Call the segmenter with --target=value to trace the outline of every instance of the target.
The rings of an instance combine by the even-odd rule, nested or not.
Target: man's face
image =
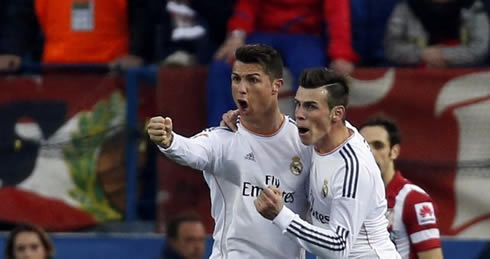
[[[369,144],[371,148],[372,152],[379,167],[384,178],[384,176],[391,166],[393,166],[393,161],[396,157],[390,145],[389,135],[385,128],[381,126],[365,126],[360,131],[361,134]]]
[[[327,99],[328,91],[323,87],[311,89],[307,89],[300,86],[296,94],[295,100],[296,104],[295,115],[301,141],[306,145],[315,145],[328,136],[331,128],[331,112],[327,103]]]
[[[275,80],[272,83],[269,76],[265,73],[263,68],[260,64],[254,63],[244,63],[239,61],[235,61],[231,77],[233,98],[239,110],[241,116],[245,117],[254,115],[260,112],[267,112],[272,105],[276,105],[273,100],[277,100],[277,95],[278,87],[280,87],[280,83]]]
[[[184,258],[189,259],[199,259],[203,258],[205,247],[205,240],[206,236],[204,227],[202,223],[198,222],[183,222],[179,227],[176,240],[173,240],[174,247]]]
[[[37,233],[33,232],[21,232],[17,234],[17,235],[14,241],[14,259],[47,259],[47,252],[44,247]]]

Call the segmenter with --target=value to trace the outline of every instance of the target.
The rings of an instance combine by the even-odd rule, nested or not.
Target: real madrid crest
[[[295,155],[292,159],[292,162],[290,164],[290,171],[295,175],[300,175],[303,169],[303,163],[302,165],[300,157],[296,156]]]
[[[323,184],[322,191],[323,197],[326,198],[328,194],[328,181],[329,180],[325,179]]]

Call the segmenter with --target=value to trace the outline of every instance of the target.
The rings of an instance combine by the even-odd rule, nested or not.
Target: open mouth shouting
[[[247,101],[245,100],[237,100],[238,108],[240,111],[241,112],[245,112],[247,111],[249,106]]]
[[[305,127],[302,127],[298,126],[299,135],[302,136],[303,136],[309,133],[310,129]]]

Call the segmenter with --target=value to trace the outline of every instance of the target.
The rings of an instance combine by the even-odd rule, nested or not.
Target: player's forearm
[[[177,134],[174,131],[172,142],[168,148],[164,148],[158,145],[159,150],[164,154],[170,159],[181,165],[187,166],[199,170],[204,170],[208,164],[209,160],[207,152],[203,145],[194,139],[187,138]]]
[[[322,258],[347,258],[349,251],[349,247],[347,239],[345,235],[346,231],[339,228],[337,232],[330,229],[322,228],[313,225],[303,220],[296,214],[286,207],[283,208],[273,221],[274,224],[281,229],[283,233],[288,235],[297,242],[304,248],[310,252]]]

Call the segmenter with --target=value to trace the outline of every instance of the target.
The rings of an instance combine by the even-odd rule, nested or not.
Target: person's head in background
[[[408,4],[415,16],[419,18],[424,28],[429,33],[429,45],[434,45],[443,43],[450,40],[460,39],[461,27],[460,28],[462,21],[460,17],[462,9],[469,8],[474,4],[475,0],[408,0]]]
[[[255,44],[251,45],[245,45],[237,49],[235,53],[236,60],[234,62],[231,76],[233,100],[238,108],[241,118],[245,120],[246,126],[250,126],[262,123],[266,120],[270,121],[271,116],[280,116],[278,101],[278,93],[283,84],[283,62],[279,53],[273,48],[267,45],[261,44]]]
[[[382,175],[385,186],[392,180],[395,173],[395,161],[398,157],[400,153],[401,134],[400,133],[399,128],[395,122],[385,117],[377,116],[362,124],[359,128],[361,134],[369,144]]]
[[[311,68],[303,70],[299,82],[299,86],[295,98],[296,107],[295,114],[301,140],[305,145],[314,145],[318,152],[323,152],[339,145],[348,137],[349,133],[344,124],[348,102],[349,89],[345,77],[327,68]]]
[[[186,259],[200,259],[204,257],[206,235],[204,225],[201,220],[196,214],[190,213],[181,213],[169,219],[167,225],[167,236],[169,244],[171,245],[173,249]]]
[[[7,238],[5,252],[6,259],[50,259],[54,258],[54,247],[46,232],[39,227],[29,224],[21,224],[12,230]]]

